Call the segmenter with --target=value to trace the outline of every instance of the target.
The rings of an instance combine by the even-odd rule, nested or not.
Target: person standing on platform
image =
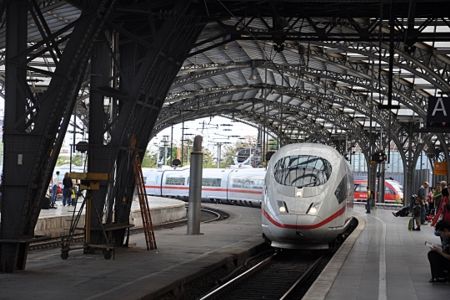
[[[67,202],[67,206],[70,206],[71,202],[72,189],[73,185],[72,180],[70,177],[68,172],[66,172],[63,181],[63,206],[65,206]]]
[[[442,192],[442,197],[440,201],[439,202],[439,206],[436,206],[436,213],[432,221],[431,225],[434,226],[439,221],[440,217],[442,220],[450,223],[450,209],[449,192],[447,187],[447,183],[444,181],[441,182],[441,187],[443,187]]]
[[[61,182],[60,173],[59,171],[56,171],[54,177],[52,178],[52,182],[51,199],[51,203],[50,207],[55,208],[56,201],[57,197],[58,190],[60,186]]]
[[[431,249],[428,253],[428,257],[430,265],[431,271],[431,276],[430,282],[443,282],[450,281],[450,222],[440,222],[437,224],[436,229],[440,236],[442,241],[442,247],[432,245]]]
[[[434,215],[434,200],[433,196],[434,192],[434,187],[429,187],[429,191],[427,195],[427,212],[426,210],[427,219],[430,215]]]
[[[421,208],[420,201],[418,197],[416,197],[416,203],[413,208],[412,213],[415,225],[412,230],[416,231],[420,231],[421,223]]]
[[[441,181],[436,187],[433,194],[434,209],[434,215],[436,214],[439,208],[442,197],[442,191],[443,187],[442,186],[444,182],[444,187],[446,186],[446,182],[445,181]]]
[[[421,207],[420,214],[420,220],[421,224],[425,224],[426,208],[426,200],[428,193],[428,189],[429,185],[427,181],[424,181],[422,185],[420,187],[418,191],[418,199]]]
[[[371,212],[371,194],[372,196],[371,190],[368,189],[367,192],[367,196],[366,209],[366,213],[370,214]]]

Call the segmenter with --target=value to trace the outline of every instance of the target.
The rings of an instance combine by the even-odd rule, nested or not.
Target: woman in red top
[[[445,188],[442,189],[442,198],[439,206],[435,216],[434,217],[431,225],[434,226],[438,221],[442,213],[442,220],[447,221],[445,222],[450,222],[450,211],[449,192],[446,186]]]

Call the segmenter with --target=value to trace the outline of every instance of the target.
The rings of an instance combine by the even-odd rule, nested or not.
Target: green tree
[[[72,156],[72,164],[76,165],[77,166],[83,166],[84,164],[84,157],[80,154],[76,154]]]
[[[142,167],[151,168],[156,168],[157,166],[157,157],[156,159],[157,153],[148,151],[145,152],[142,163]]]
[[[216,167],[216,163],[215,162],[212,154],[209,150],[204,148],[203,151],[203,168],[212,168]]]
[[[234,157],[236,156],[237,148],[237,144],[235,145],[228,145],[224,147],[223,152],[224,153],[222,158],[221,160],[220,167],[223,168],[229,167],[229,166],[234,164]]]
[[[65,164],[71,163],[70,162],[69,157],[65,156],[58,156],[56,164],[58,166]]]

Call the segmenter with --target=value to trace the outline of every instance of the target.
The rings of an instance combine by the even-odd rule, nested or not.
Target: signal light
[[[373,154],[372,155],[371,160],[377,163],[382,163],[387,160],[387,156],[385,152],[383,151],[378,151]]]

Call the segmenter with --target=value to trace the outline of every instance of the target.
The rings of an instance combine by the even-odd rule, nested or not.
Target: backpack
[[[408,224],[408,230],[412,231],[411,230],[413,229],[414,225],[414,218],[410,218]]]

